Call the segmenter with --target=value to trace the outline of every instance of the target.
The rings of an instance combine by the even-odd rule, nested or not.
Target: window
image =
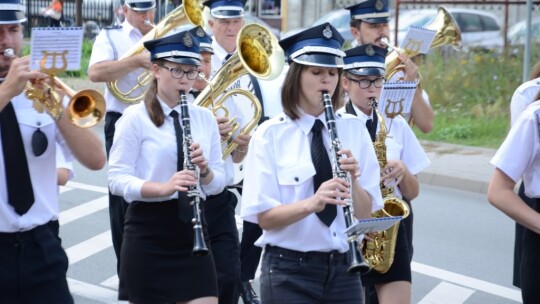
[[[482,16],[481,19],[484,27],[482,28],[486,31],[498,31],[500,30],[499,26],[496,22],[496,21],[491,18],[486,16]]]
[[[258,5],[259,3],[259,17],[266,18],[281,18],[281,0],[259,0]]]
[[[479,16],[477,15],[466,13],[460,13],[456,14],[456,21],[459,25],[460,28],[462,32],[477,32],[482,31],[482,24]]]

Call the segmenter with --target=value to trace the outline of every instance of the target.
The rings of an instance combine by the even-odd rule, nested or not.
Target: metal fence
[[[120,0],[83,0],[82,5],[82,25],[91,24],[100,28],[111,25],[116,23],[118,17],[116,13],[121,4]],[[26,30],[26,36],[29,37],[31,32],[31,27],[46,27],[50,25],[50,19],[41,15],[40,13],[42,9],[48,7],[51,1],[49,0],[24,0],[21,2],[25,5],[28,19]],[[61,22],[61,26],[74,26],[76,18],[76,5],[75,0],[63,0],[63,12]]]

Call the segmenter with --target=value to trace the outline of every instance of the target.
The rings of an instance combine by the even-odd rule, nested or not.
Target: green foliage
[[[512,95],[515,90],[522,82],[523,60],[522,56],[506,56],[490,52],[481,52],[455,53],[444,56],[438,52],[434,52],[425,57],[425,61],[420,64],[423,85],[429,96],[430,101],[435,113],[434,130],[428,134],[424,134],[414,129],[419,139],[448,142],[458,144],[489,147],[496,148],[501,144],[507,133],[509,126],[509,106]],[[538,62],[540,56],[533,49],[532,63]]]

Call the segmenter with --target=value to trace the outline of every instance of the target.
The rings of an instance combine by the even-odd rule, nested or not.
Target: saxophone
[[[398,230],[399,222],[384,230],[370,234],[371,240],[366,240],[362,249],[362,253],[368,265],[373,269],[381,273],[386,273],[393,264]],[[383,208],[372,213],[372,218],[378,218],[394,216],[402,216],[402,220],[409,215],[409,207],[404,201],[394,196],[394,187],[387,187],[381,180],[380,185],[384,205]],[[370,104],[374,113],[378,117],[380,128],[374,143],[374,147],[381,170],[387,165],[386,146],[385,142],[387,133],[384,117],[377,111],[377,101],[373,98]]]
[[[341,169],[338,161],[340,157],[338,153],[342,148],[338,136],[333,107],[330,95],[326,92],[323,92],[322,97],[327,125],[329,131],[332,151],[331,156],[333,176],[341,179],[345,179],[351,186],[351,178],[349,174]],[[354,233],[347,236],[348,237],[349,251],[347,252],[349,265],[348,270],[349,273],[366,273],[370,270],[359,251],[358,236]],[[346,226],[348,228],[355,223],[353,202],[349,198],[343,208]],[[352,193],[350,186],[349,188],[349,193]]]
[[[194,243],[192,251],[192,255],[197,256],[203,256],[208,254],[209,250],[205,242],[202,225],[202,220],[200,208],[201,200],[199,191],[197,186],[189,186],[187,193],[187,195],[190,199],[190,203],[192,210],[193,217],[192,221],[194,233]],[[184,139],[183,145],[184,153],[184,168],[191,171],[196,172],[196,168],[191,159],[191,154],[189,148],[193,141],[191,133],[190,118],[188,108],[187,99],[184,91],[180,91],[180,98],[179,102],[181,111],[181,121]]]

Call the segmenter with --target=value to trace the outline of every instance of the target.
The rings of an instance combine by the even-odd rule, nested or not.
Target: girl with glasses
[[[389,187],[394,187],[394,195],[398,198],[404,198],[411,200],[417,197],[419,192],[419,184],[416,175],[428,166],[430,162],[411,129],[404,118],[399,115],[390,120],[383,115],[378,116],[372,108],[372,101],[379,99],[384,82],[386,49],[369,44],[351,49],[346,52],[344,72],[342,79],[343,88],[348,94],[349,100],[344,107],[340,109],[337,113],[347,113],[358,116],[366,126],[374,142],[380,129],[380,118],[384,119],[387,133],[385,142],[387,165],[381,169],[380,182]],[[362,276],[362,282],[365,286],[368,303],[411,303],[411,279],[410,256],[406,235],[406,221],[400,221],[395,250],[395,259],[387,273],[382,274],[374,270]]]
[[[188,148],[195,170],[185,170],[183,159],[189,157],[182,152],[187,139],[183,137],[178,116],[185,117],[179,104],[180,92],[188,94],[196,78],[200,64],[199,43],[189,32],[185,31],[163,38],[146,42],[144,46],[150,53],[154,78],[142,103],[128,107],[118,122],[109,161],[109,186],[113,194],[122,196],[129,204],[125,219],[123,243],[121,254],[119,299],[137,303],[191,303],[194,299],[199,303],[217,303],[217,281],[212,253],[201,257],[192,255],[194,244],[193,211],[190,205],[192,199],[185,194],[190,187],[197,187],[201,201],[207,196],[221,192],[225,185],[225,179],[218,128],[213,115],[209,110],[188,104],[192,144]],[[202,218],[202,227],[207,244],[206,222]]]

